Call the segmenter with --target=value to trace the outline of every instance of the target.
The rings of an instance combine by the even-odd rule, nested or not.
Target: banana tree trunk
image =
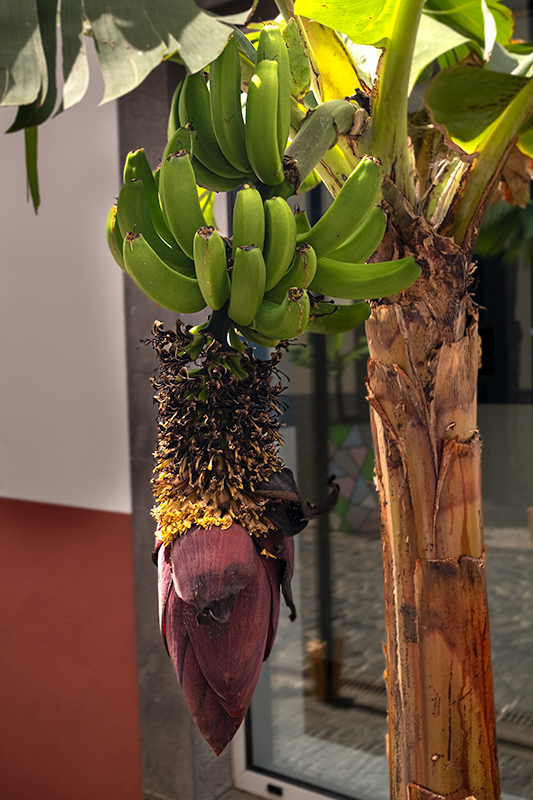
[[[370,357],[367,382],[376,455],[376,473],[381,512],[387,637],[386,644],[389,729],[388,749],[392,800],[429,800],[446,795],[446,800],[494,800],[500,796],[496,748],[481,509],[480,438],[476,425],[476,398],[478,359],[477,313],[469,294],[472,268],[469,255],[448,238],[438,236],[420,217],[403,229],[392,224],[379,259],[414,255],[422,268],[422,275],[412,288],[394,298],[373,304],[372,316],[367,322]]]

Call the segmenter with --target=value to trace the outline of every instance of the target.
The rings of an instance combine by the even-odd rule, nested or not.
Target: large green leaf
[[[85,45],[83,8],[81,0],[61,0],[61,27],[63,75],[64,83],[61,110],[65,110],[80,101],[85,94],[89,81],[89,69]]]
[[[493,38],[502,44],[507,44],[512,36],[514,24],[511,11],[498,0],[489,0],[485,3],[481,0],[426,0],[425,7],[426,12],[463,35],[478,42],[489,54],[492,49],[490,39]],[[486,11],[490,12],[493,23],[489,17]],[[495,29],[491,31],[493,24]]]
[[[444,54],[470,42],[471,38],[455,30],[433,16],[423,13],[420,22],[411,68],[409,92],[411,91],[419,76],[427,66]]]
[[[29,104],[37,98],[42,88],[47,86],[47,73],[39,23],[36,0],[1,0],[0,5],[0,104],[8,106]]]
[[[320,22],[345,34],[357,44],[380,46],[384,46],[390,38],[397,0],[331,0],[327,4],[321,0],[295,0],[295,13]]]
[[[474,67],[459,67],[439,72],[430,85],[426,97],[426,102],[434,122],[446,129],[448,136],[467,153],[473,153],[478,149],[493,125],[528,81],[523,77],[490,71]]]
[[[54,109],[57,95],[56,74],[56,50],[57,46],[56,33],[56,22],[57,0],[37,0],[38,18],[46,65],[46,72],[43,77],[40,95],[33,102],[19,107],[15,120],[9,130],[11,132],[39,125],[51,116]]]
[[[104,101],[112,100],[134,89],[164,59],[175,53],[190,72],[197,72],[217,57],[227,42],[233,24],[244,24],[250,12],[221,17],[202,11],[192,0],[61,0],[61,27],[64,86],[62,108],[67,108],[83,98],[88,82],[88,70],[83,35],[93,35],[105,84]],[[58,29],[55,20],[57,2],[53,0],[0,0],[0,55],[2,71],[0,86],[0,105],[20,105],[28,107],[17,118],[16,127],[30,126],[44,121],[52,112],[55,99],[55,52]]]

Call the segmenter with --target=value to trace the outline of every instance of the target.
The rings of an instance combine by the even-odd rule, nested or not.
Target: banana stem
[[[232,349],[228,343],[228,336],[231,325],[231,322],[227,313],[229,305],[229,300],[221,309],[212,312],[204,332],[208,333],[222,345],[224,349]]]
[[[395,12],[391,33],[380,65],[377,98],[374,105],[373,114],[375,133],[375,143],[372,153],[380,159],[384,170],[413,205],[415,197],[414,181],[408,147],[407,118],[410,69],[424,0],[403,0],[395,4]]]

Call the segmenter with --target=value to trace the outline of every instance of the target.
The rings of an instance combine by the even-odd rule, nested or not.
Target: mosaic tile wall
[[[379,509],[377,493],[373,483],[374,465],[374,455],[369,424],[353,423],[331,425],[328,430],[329,473],[335,475],[340,488],[340,495],[335,509],[330,515],[330,525],[332,531],[371,533],[380,531]]]

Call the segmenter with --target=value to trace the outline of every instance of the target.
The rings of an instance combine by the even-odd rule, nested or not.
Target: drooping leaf
[[[31,199],[36,214],[40,204],[40,197],[38,176],[37,153],[38,129],[36,125],[25,129],[24,133],[25,137],[25,154],[27,185],[28,193]]]
[[[351,95],[361,88],[361,83],[355,65],[345,44],[337,32],[320,23],[303,18],[301,23],[306,42],[311,68],[312,84],[317,95],[323,102],[334,99],[341,99]]]
[[[437,18],[424,13],[421,17],[411,68],[409,92],[413,88],[423,70],[430,64],[446,53],[468,43],[471,39],[447,25]]]
[[[425,11],[467,38],[475,40],[487,53],[491,52],[494,39],[502,44],[507,44],[512,37],[514,24],[511,11],[498,0],[470,0],[466,2],[462,0],[426,0]],[[489,12],[494,22],[489,18],[487,11]]]
[[[47,86],[47,71],[39,24],[36,0],[3,0],[0,4],[0,104],[8,106],[15,105],[27,105],[35,100],[43,87]]]
[[[15,119],[9,130],[11,132],[38,125],[48,119],[53,112],[57,96],[56,73],[55,69],[57,44],[56,33],[56,22],[57,0],[37,0],[38,17],[42,43],[44,51],[47,78],[42,81],[41,91],[36,99],[29,104],[20,106]]]
[[[357,44],[384,46],[389,39],[391,34],[395,8],[397,4],[396,0],[335,0],[326,4],[320,0],[296,0],[295,7],[295,13],[319,22],[345,34]]]
[[[85,43],[83,9],[81,0],[61,0],[61,28],[63,73],[64,83],[61,110],[65,110],[80,101],[85,94],[89,81],[89,71]]]
[[[528,81],[522,77],[493,72],[474,67],[460,66],[439,72],[429,87],[426,96],[426,101],[434,122],[446,129],[448,136],[467,153],[474,153],[487,134],[490,126],[494,124],[510,103]]]

